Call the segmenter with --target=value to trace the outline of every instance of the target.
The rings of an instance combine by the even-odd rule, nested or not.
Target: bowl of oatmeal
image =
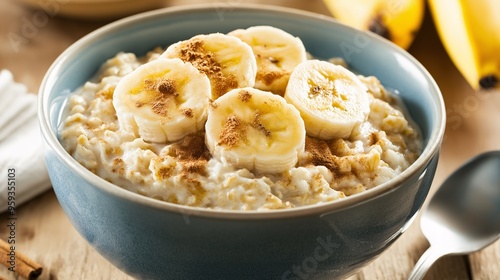
[[[55,192],[64,211],[80,234],[101,254],[116,266],[130,275],[146,279],[301,279],[327,279],[348,277],[381,254],[410,224],[426,198],[435,170],[445,122],[444,105],[440,92],[429,73],[410,55],[384,39],[344,26],[329,18],[295,10],[253,5],[216,9],[211,5],[200,5],[147,12],[112,23],[86,36],[67,49],[49,69],[40,88],[39,117],[45,144],[45,157]]]

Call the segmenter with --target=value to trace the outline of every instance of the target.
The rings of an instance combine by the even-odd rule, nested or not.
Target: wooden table
[[[449,120],[440,160],[431,193],[437,188],[452,171],[469,158],[481,152],[500,148],[500,93],[492,93],[479,95],[469,87],[453,65],[443,48],[435,31],[433,23],[427,12],[423,26],[409,51],[429,70],[441,88],[446,103]],[[44,266],[44,271],[40,279],[114,279],[121,280],[130,278],[114,267],[90,247],[71,225],[62,210],[53,192],[49,191],[18,208],[17,248]],[[13,33],[20,34],[26,21],[33,21],[37,11],[29,9],[12,0],[2,0],[0,4],[0,69],[5,68],[12,71],[16,80],[28,85],[30,91],[36,93],[45,72],[56,57],[69,45],[87,33],[105,24],[107,22],[88,22],[50,16],[46,22],[42,22],[17,46],[13,45],[8,36]],[[348,279],[405,279],[416,262],[428,245],[420,230],[417,220],[404,235],[400,238],[380,257],[360,272]],[[427,275],[425,279],[500,279],[500,241],[480,252],[465,256],[453,256],[445,257],[438,261]],[[285,1],[247,1],[294,7],[319,13],[327,14],[326,6],[319,0],[304,1],[299,0]],[[205,1],[165,1],[163,6],[168,6],[195,3]],[[207,0],[215,5],[236,5],[241,1],[235,0],[213,1]],[[1,266],[0,275],[7,279],[17,279],[15,275]],[[0,229],[0,237],[6,239],[8,229],[4,225]],[[6,214],[0,216],[0,221],[6,221]]]

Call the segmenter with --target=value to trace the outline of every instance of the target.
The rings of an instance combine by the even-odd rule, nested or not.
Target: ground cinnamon
[[[200,181],[192,176],[194,174],[198,174],[202,176],[207,176],[207,171],[206,166],[211,156],[204,142],[204,133],[200,133],[187,136],[179,142],[172,145],[168,155],[174,156],[182,166],[181,179],[186,185],[189,191],[197,200],[201,200],[207,192]],[[164,178],[170,175],[171,170],[164,169],[160,169],[160,174],[158,174]],[[172,202],[174,201],[170,200],[168,201]]]
[[[193,39],[185,43],[185,44],[179,53],[179,58],[184,61],[190,63],[201,72],[207,75],[211,81],[213,100],[221,96],[230,90],[239,87],[236,78],[232,75],[223,73],[223,68],[216,59],[215,54],[205,49],[203,39]]]
[[[15,247],[0,239],[0,262],[11,270],[15,272],[20,276],[29,280],[36,279],[41,275],[42,271],[42,266],[29,258],[20,252],[17,251]]]
[[[162,79],[158,81],[154,82],[147,79],[144,82],[147,89],[161,93],[155,96],[155,97],[151,102],[151,107],[154,113],[162,116],[166,116],[168,111],[168,103],[172,101],[172,97],[177,97],[178,95],[176,87],[175,81],[168,79]]]
[[[305,149],[311,156],[312,164],[317,165],[325,166],[333,172],[336,171],[338,172],[338,167],[333,155],[327,143],[324,141],[314,138],[306,137]]]
[[[170,152],[170,156],[173,156],[177,158],[179,162],[183,164],[183,169],[182,173],[185,175],[192,173],[197,173],[204,176],[206,175],[206,167],[207,163],[211,156],[205,145],[204,140],[204,134],[199,133],[199,134],[190,135],[186,137],[181,141],[172,145]]]
[[[246,132],[245,128],[242,123],[241,119],[234,115],[230,115],[232,116],[228,117],[221,130],[219,137],[218,145],[224,145],[228,147],[232,147],[236,146],[241,139],[246,137]]]

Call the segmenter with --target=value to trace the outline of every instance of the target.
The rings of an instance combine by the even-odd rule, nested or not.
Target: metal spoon
[[[442,256],[455,254],[468,254],[488,246],[500,237],[500,151],[494,151],[478,155],[466,163],[452,174],[437,191],[422,214],[421,219],[421,229],[431,245],[416,264],[408,279],[413,280],[422,279],[432,264]]]

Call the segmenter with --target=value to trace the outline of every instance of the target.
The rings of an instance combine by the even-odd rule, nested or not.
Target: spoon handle
[[[435,249],[431,246],[424,253],[420,258],[413,269],[408,278],[408,280],[421,280],[425,276],[427,272],[434,263],[436,261],[445,254]]]

